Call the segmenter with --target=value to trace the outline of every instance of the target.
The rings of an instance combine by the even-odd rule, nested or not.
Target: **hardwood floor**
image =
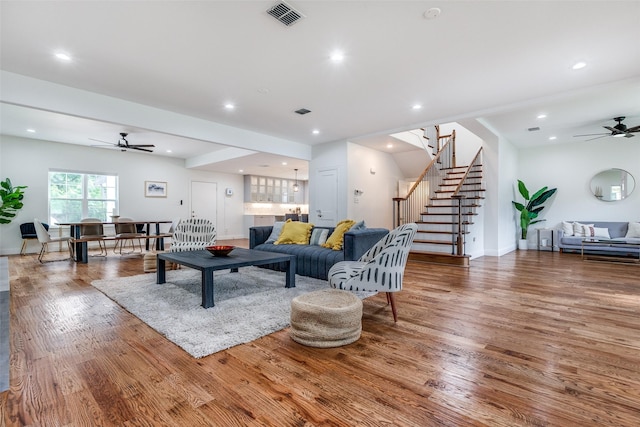
[[[304,425],[367,426],[635,426],[640,425],[640,266],[582,261],[579,255],[520,250],[502,257],[484,257],[472,261],[469,269],[409,262],[402,291],[396,297],[399,319],[395,325],[383,294],[365,300],[362,338],[352,345],[330,349],[307,348],[290,340],[286,329],[249,343],[196,360],[90,286],[94,279],[142,274],[142,256],[93,258],[85,265],[64,261],[39,265],[35,255],[9,257],[11,317],[10,390],[2,395],[0,414],[7,426],[222,426],[239,425],[300,426]]]

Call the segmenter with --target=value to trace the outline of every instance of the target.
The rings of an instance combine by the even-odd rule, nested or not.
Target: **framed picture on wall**
[[[145,181],[145,197],[167,197],[167,182],[153,181]]]

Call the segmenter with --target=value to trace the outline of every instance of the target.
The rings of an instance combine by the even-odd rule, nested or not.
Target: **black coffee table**
[[[201,271],[202,303],[203,308],[209,308],[214,306],[214,271],[228,269],[236,273],[240,267],[253,266],[284,262],[289,263],[286,273],[285,288],[295,287],[296,258],[292,255],[239,248],[235,248],[231,253],[222,257],[217,257],[205,250],[192,251],[159,253],[157,257],[157,284],[162,284],[166,282],[165,262],[169,261]]]

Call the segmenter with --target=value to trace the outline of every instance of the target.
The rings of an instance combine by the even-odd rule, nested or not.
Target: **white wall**
[[[346,189],[347,197],[347,217],[356,221],[364,220],[368,227],[376,227],[393,228],[393,203],[392,198],[397,196],[397,183],[404,178],[400,169],[391,155],[353,143],[347,143],[347,155],[349,160],[348,175],[348,184]],[[363,194],[357,197],[353,194],[355,189],[363,190]]]
[[[119,215],[138,219],[171,220],[178,217],[187,218],[190,213],[190,191],[191,181],[217,182],[217,227],[218,239],[231,238],[241,238],[246,234],[243,229],[243,176],[185,169],[183,160],[160,156],[50,142],[1,135],[0,140],[0,179],[9,177],[14,185],[26,185],[24,207],[12,223],[0,226],[0,254],[19,254],[21,243],[19,223],[30,222],[35,218],[46,219],[48,215],[48,173],[51,168],[84,172],[115,173],[119,178]],[[144,184],[145,180],[167,181],[167,198],[144,198]],[[233,197],[226,197],[223,192],[228,186],[235,190]]]
[[[636,138],[602,138],[592,141],[546,146],[542,148],[521,149],[518,154],[518,178],[524,181],[531,193],[544,186],[559,188],[555,196],[547,203],[542,215],[547,221],[532,227],[557,228],[563,220],[625,221],[640,221],[640,146],[640,142],[636,142]],[[626,170],[634,176],[636,183],[635,191],[626,199],[618,202],[604,202],[595,198],[590,191],[590,181],[595,174],[609,168],[617,168]]]

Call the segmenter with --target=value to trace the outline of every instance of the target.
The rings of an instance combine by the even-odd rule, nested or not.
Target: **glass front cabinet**
[[[262,203],[296,203],[295,194],[293,190],[294,180],[260,176],[245,175],[245,202]]]

